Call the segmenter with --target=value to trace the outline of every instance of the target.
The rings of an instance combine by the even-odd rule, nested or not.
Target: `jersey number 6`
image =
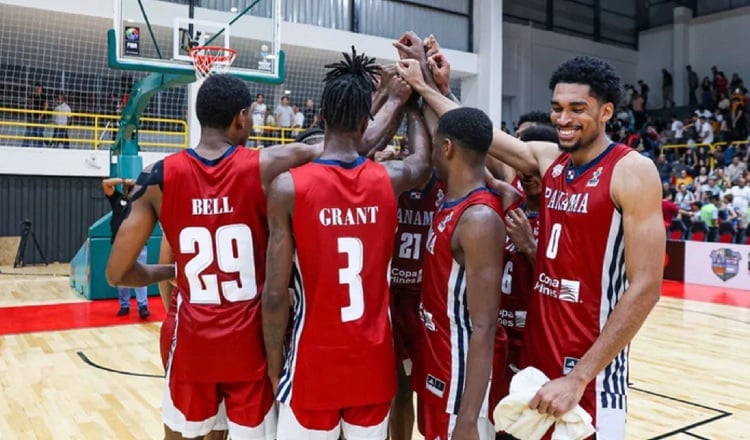
[[[253,248],[252,231],[246,224],[235,224],[221,227],[217,230],[214,237],[206,227],[189,227],[182,230],[179,238],[181,254],[196,254],[185,264],[184,271],[190,290],[190,302],[197,304],[221,304],[220,290],[226,300],[232,302],[251,300],[257,296],[257,289]],[[239,274],[239,279],[224,281],[219,285],[217,274],[203,272],[213,263],[216,258],[219,269],[227,274],[234,273]]]

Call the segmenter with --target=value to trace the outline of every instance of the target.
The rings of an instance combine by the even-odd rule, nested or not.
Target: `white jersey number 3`
[[[206,227],[189,227],[182,230],[179,237],[180,253],[196,255],[185,264],[184,271],[190,290],[190,302],[197,304],[221,304],[220,291],[228,302],[236,302],[250,300],[257,296],[257,291],[253,242],[252,232],[248,225],[241,224],[236,224],[221,227],[217,230],[214,237]],[[219,284],[217,274],[203,272],[217,259],[218,268],[225,273],[236,273],[240,276],[238,280],[223,281]]]
[[[341,308],[341,318],[342,322],[347,322],[354,321],[362,317],[364,313],[364,295],[362,281],[360,274],[363,267],[363,244],[358,238],[348,237],[338,237],[338,252],[347,255],[347,266],[339,270],[339,283],[348,285],[349,295],[349,305]]]

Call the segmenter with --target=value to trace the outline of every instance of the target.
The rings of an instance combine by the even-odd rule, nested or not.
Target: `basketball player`
[[[347,440],[387,439],[388,413],[396,389],[395,356],[388,310],[389,306],[388,269],[397,222],[396,199],[398,195],[425,182],[429,177],[429,145],[426,130],[417,109],[413,107],[407,112],[408,135],[414,152],[404,160],[377,164],[359,155],[363,133],[370,115],[373,78],[377,73],[373,60],[354,51],[342,61],[329,65],[321,101],[321,117],[325,125],[324,153],[319,160],[281,175],[275,180],[269,193],[269,219],[268,276],[263,298],[263,327],[270,374],[280,402],[278,440],[338,439],[341,432]],[[295,284],[294,327],[290,352],[282,373],[282,348],[288,319],[290,299],[286,289],[292,276]],[[394,78],[391,84],[405,104],[413,92],[404,81]]]
[[[198,92],[196,110],[202,133],[196,148],[171,155],[149,167],[141,175],[130,215],[122,225],[107,266],[107,279],[114,285],[140,286],[176,278],[178,289],[176,324],[169,361],[163,407],[163,417],[167,439],[190,438],[205,435],[214,428],[221,401],[225,404],[229,433],[233,439],[275,439],[276,417],[263,349],[259,293],[265,278],[265,255],[267,232],[265,190],[279,173],[311,160],[320,154],[320,148],[301,144],[292,144],[258,151],[242,147],[252,128],[250,109],[252,97],[244,82],[229,75],[215,75],[205,81]],[[175,265],[144,266],[136,263],[137,252],[145,243],[158,219],[161,223],[167,241],[174,244]]]
[[[490,409],[494,409],[498,402],[509,393],[510,381],[520,365],[521,350],[528,311],[528,302],[534,286],[534,269],[539,231],[539,213],[543,189],[541,178],[538,173],[528,175],[518,172],[518,181],[523,190],[524,198],[520,207],[506,211],[505,220],[507,235],[505,247],[505,262],[501,287],[502,296],[501,307],[498,317],[498,330],[490,395]],[[531,112],[521,116],[522,122],[517,131],[522,141],[542,141],[558,143],[557,131],[549,124],[529,122],[528,116],[537,112]]]
[[[536,264],[534,292],[530,300],[521,366],[535,366],[553,380],[542,387],[530,404],[531,408],[556,417],[563,415],[579,404],[593,416],[599,440],[624,439],[628,367],[628,345],[659,299],[662,279],[662,260],[665,249],[665,231],[662,224],[660,180],[654,163],[623,145],[613,143],[606,136],[605,125],[612,117],[620,98],[620,81],[612,66],[601,60],[589,57],[577,57],[562,64],[552,75],[549,86],[553,89],[551,119],[560,137],[559,149],[548,143],[524,143],[496,129],[491,153],[527,175],[538,171],[543,176],[544,196],[540,213],[540,231]],[[400,73],[439,115],[457,106],[425,85],[419,69],[400,69]]]
[[[488,418],[488,384],[490,379],[502,275],[503,243],[505,239],[505,230],[502,220],[502,209],[497,195],[486,187],[484,162],[492,139],[492,123],[482,111],[470,108],[460,108],[442,115],[433,142],[433,161],[438,177],[446,186],[446,196],[434,217],[427,240],[423,274],[421,315],[423,323],[424,352],[423,364],[411,379],[419,396],[419,410],[423,433],[427,440],[446,439],[494,439],[494,433]]]

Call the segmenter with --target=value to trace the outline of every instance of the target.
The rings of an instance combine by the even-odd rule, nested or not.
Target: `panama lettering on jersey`
[[[417,376],[412,375],[412,386],[427,404],[451,414],[457,414],[465,385],[467,356],[471,331],[471,323],[468,311],[465,268],[454,259],[451,244],[452,237],[463,213],[470,207],[479,204],[489,206],[501,216],[503,211],[498,196],[486,188],[477,188],[462,199],[444,203],[434,217],[428,240],[428,252],[425,256],[422,290],[422,305],[420,313],[425,324],[423,329],[424,347],[424,366]],[[487,417],[487,402],[485,402],[479,417]]]
[[[398,227],[394,243],[390,274],[392,290],[396,293],[419,294],[423,277],[422,266],[427,235],[437,209],[444,197],[443,185],[434,175],[424,189],[407,191],[400,196],[398,202],[397,217]]]
[[[387,171],[382,165],[361,158],[353,163],[319,160],[291,170],[295,193],[294,213],[292,223],[295,245],[293,327],[289,354],[283,369],[277,397],[281,402],[303,410],[331,410],[389,402],[396,390],[394,345],[389,313],[388,269],[396,224],[396,200]]]
[[[268,232],[266,214],[266,200],[260,177],[259,152],[242,147],[231,147],[219,160],[209,161],[201,158],[191,149],[164,158],[164,176],[162,206],[160,220],[165,236],[172,246],[178,271],[177,282],[179,292],[172,371],[179,379],[194,382],[242,382],[262,379],[266,373],[266,363],[263,345],[259,293],[265,280],[265,259]]]
[[[574,360],[580,359],[597,339],[613,310],[627,288],[627,277],[625,271],[622,215],[615,206],[611,196],[611,182],[613,170],[618,161],[634,150],[621,144],[611,144],[606,150],[590,163],[580,167],[572,167],[569,153],[563,153],[549,168],[543,179],[545,198],[540,215],[540,231],[532,294],[529,303],[528,317],[522,350],[522,366],[535,366],[552,379],[569,373]],[[627,374],[627,348],[589,385],[580,403],[596,420],[599,408],[624,410]]]

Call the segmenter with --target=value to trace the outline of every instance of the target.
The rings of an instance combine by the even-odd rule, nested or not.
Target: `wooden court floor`
[[[1,335],[0,341],[0,439],[157,439],[162,437],[160,414],[163,381],[158,349],[159,322],[155,319],[145,323],[125,318],[122,325]],[[750,439],[750,291],[726,292],[670,285],[671,296],[692,297],[691,292],[701,290],[702,294],[689,299],[664,296],[631,347],[630,391],[627,439]],[[38,304],[81,302],[67,285],[64,268],[57,273],[36,268],[10,274],[6,268],[0,268],[0,318],[7,322],[19,313],[1,314],[4,308],[28,305],[40,313],[64,313],[57,309],[52,312]],[[99,369],[83,361],[84,356],[92,363],[121,373]],[[22,319],[34,319],[32,315],[25,314]],[[112,304],[111,314],[116,313],[116,304]]]

